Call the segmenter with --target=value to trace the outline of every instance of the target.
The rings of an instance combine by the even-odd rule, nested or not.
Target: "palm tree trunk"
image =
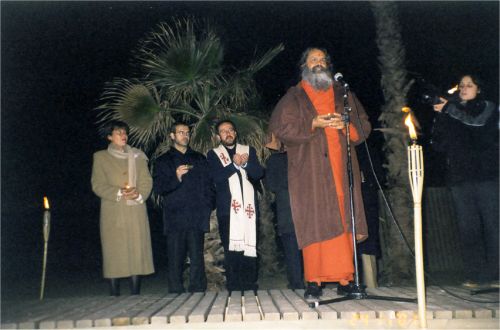
[[[383,90],[385,100],[379,120],[383,129],[385,140],[384,151],[386,160],[384,165],[388,170],[387,191],[387,198],[394,214],[394,218],[398,221],[403,232],[413,247],[413,223],[411,214],[412,204],[407,171],[406,130],[403,122],[402,107],[406,105],[406,94],[412,82],[408,82],[405,64],[405,52],[401,37],[397,8],[397,3],[382,1],[371,2],[377,29],[376,40],[379,51],[378,61],[381,72],[381,86]],[[414,261],[397,228],[389,214],[383,206],[382,209],[380,228],[382,255],[380,281],[385,284],[402,283],[413,278]]]

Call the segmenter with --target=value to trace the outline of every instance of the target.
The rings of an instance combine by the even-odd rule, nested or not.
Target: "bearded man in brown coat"
[[[322,295],[321,286],[322,282],[338,282],[338,293],[346,295],[352,292],[354,286],[352,282],[354,271],[351,216],[347,167],[346,123],[341,114],[344,112],[343,88],[340,83],[333,81],[330,66],[330,58],[325,50],[317,48],[309,48],[303,54],[301,62],[302,80],[295,86],[290,88],[276,106],[271,117],[268,137],[285,144],[288,154],[288,177],[292,214],[299,247],[303,251],[304,265],[304,276],[307,283],[305,298],[317,298]],[[372,129],[367,115],[357,98],[349,91],[348,96],[348,104],[351,109],[350,137],[351,145],[357,145],[366,139]],[[361,181],[359,167],[354,147],[351,152],[353,175],[353,194],[356,231],[358,242],[367,238],[367,228],[361,193]]]

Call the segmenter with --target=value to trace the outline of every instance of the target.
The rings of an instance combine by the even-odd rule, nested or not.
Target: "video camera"
[[[421,79],[420,84],[420,97],[419,99],[421,103],[429,105],[434,105],[442,103],[444,103],[440,100],[441,94],[437,88],[432,84],[428,83],[423,79]]]
[[[421,96],[421,102],[428,105],[434,105],[438,104],[443,103],[441,100],[439,95],[435,94],[427,93],[423,93]]]

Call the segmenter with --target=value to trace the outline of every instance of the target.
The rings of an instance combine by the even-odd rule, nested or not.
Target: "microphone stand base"
[[[366,293],[363,286],[358,285],[354,285],[351,292],[346,295],[342,297],[332,299],[316,301],[317,302],[312,302],[308,304],[310,308],[315,308],[321,305],[329,304],[343,301],[352,300],[382,300],[389,301],[402,302],[417,303],[417,298],[410,298],[398,297],[384,296],[370,295]]]

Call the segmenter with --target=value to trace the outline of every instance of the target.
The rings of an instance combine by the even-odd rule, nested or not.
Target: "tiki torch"
[[[42,198],[44,202],[43,225],[44,250],[43,255],[42,276],[41,280],[40,299],[41,301],[44,296],[45,280],[46,269],[47,257],[48,243],[50,231],[50,220],[51,218],[49,202],[47,197]]]
[[[411,144],[408,148],[408,168],[410,184],[413,196],[414,212],[414,230],[415,252],[416,277],[417,283],[418,313],[421,328],[426,328],[426,313],[425,290],[424,273],[423,254],[422,231],[422,214],[421,203],[423,187],[424,173],[423,154],[421,146],[417,144],[417,134],[411,116],[411,112],[403,110],[405,112],[409,112],[405,120],[405,125],[408,126],[411,140]]]

